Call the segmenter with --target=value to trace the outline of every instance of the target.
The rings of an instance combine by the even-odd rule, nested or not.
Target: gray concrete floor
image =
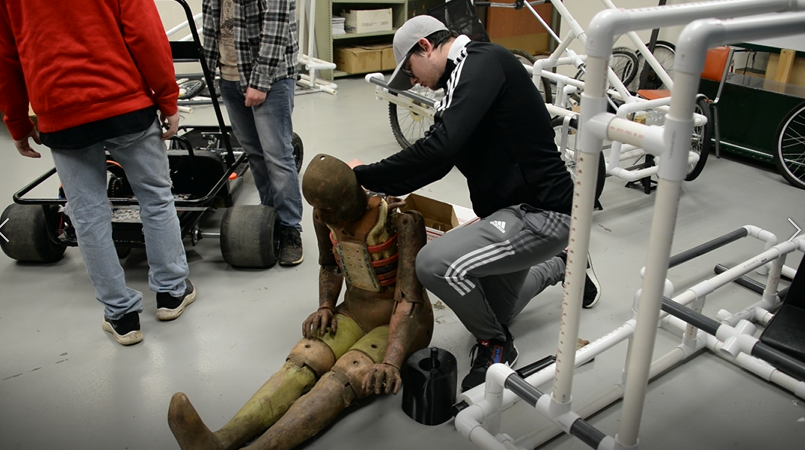
[[[141,319],[145,342],[124,348],[101,329],[102,307],[96,300],[77,248],[69,248],[61,262],[45,265],[21,264],[0,255],[0,449],[177,449],[166,420],[168,401],[174,392],[185,391],[212,430],[222,426],[280,365],[300,336],[300,323],[317,305],[317,255],[308,206],[303,218],[306,261],[298,267],[238,271],[224,263],[217,240],[207,238],[194,247],[187,243],[192,278],[199,290],[198,299],[176,322],[157,322],[154,298],[147,285],[147,265],[144,252],[136,249],[123,261],[129,285],[147,295]],[[706,351],[650,383],[640,430],[642,449],[791,449],[805,446],[805,403],[789,392],[761,380]],[[700,178],[683,186],[673,247],[674,254],[750,223],[787,239],[794,231],[787,218],[805,225],[804,192],[790,186],[770,168],[712,156]],[[594,213],[591,252],[604,291],[600,305],[581,316],[581,337],[593,341],[629,319],[633,296],[641,284],[639,269],[644,265],[655,195],[625,188],[623,181],[609,178],[602,199],[605,209]],[[374,88],[360,79],[341,79],[337,96],[321,93],[296,96],[294,127],[305,143],[306,162],[319,152],[372,163],[399,150],[388,125],[388,104],[374,99]],[[330,427],[302,447],[311,449],[384,448],[477,448],[458,434],[451,421],[431,428],[412,421],[401,409],[402,395],[370,399],[343,413]],[[519,367],[555,352],[563,291],[557,285],[533,300],[511,327],[521,353]],[[669,277],[678,291],[712,276],[715,263],[734,265],[762,251],[762,243],[746,239],[670,270]],[[619,381],[627,347],[622,343],[575,373],[573,401],[581,403]],[[0,199],[8,205],[17,190],[53,166],[48,149],[39,161],[17,156],[5,129],[1,128],[0,145],[6,155],[0,174]],[[437,309],[433,344],[457,356],[459,380],[467,372],[473,339],[448,309]],[[703,311],[712,317],[720,309],[737,311],[756,301],[757,296],[740,287],[730,285],[710,295]],[[464,179],[455,172],[418,193],[463,206],[470,206]],[[546,423],[537,414],[518,404],[503,414],[503,431],[534,430]],[[617,402],[591,419],[591,423],[613,436],[618,430],[621,405]],[[658,329],[655,357],[678,344],[677,335]],[[580,441],[562,435],[543,446],[550,449],[586,448]],[[209,107],[186,115],[183,124],[211,124]],[[256,192],[248,175],[237,203],[257,204]],[[203,228],[217,232],[221,211],[206,216]],[[40,196],[54,196],[55,183],[41,188]],[[802,255],[795,253],[786,262],[795,268]]]

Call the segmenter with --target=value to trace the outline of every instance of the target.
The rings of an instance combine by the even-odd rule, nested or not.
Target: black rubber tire
[[[295,133],[293,133],[292,142],[293,151],[293,155],[296,167],[297,173],[300,173],[303,165],[304,157],[304,148],[303,143],[300,137]]]
[[[408,147],[414,142],[423,137],[433,124],[433,120],[425,116],[416,113],[402,106],[389,102],[389,119],[393,134],[399,145],[404,149]]]
[[[276,263],[279,250],[280,222],[276,210],[272,207],[260,205],[235,205],[225,210],[220,224],[220,244],[223,257],[225,261],[234,267],[251,268],[265,268],[272,267]]]
[[[7,256],[20,262],[35,263],[50,263],[61,260],[67,247],[54,243],[50,238],[49,228],[55,226],[57,212],[55,207],[39,205],[23,205],[14,203],[8,206],[0,216],[0,224],[4,224],[0,231],[6,239],[0,236],[0,247]]]
[[[675,45],[666,41],[658,40],[655,45],[654,54],[660,64],[670,76],[673,72],[675,51]],[[646,86],[642,88],[652,90],[666,88],[661,79],[657,76],[653,69],[649,67],[649,71]],[[639,78],[645,64],[645,60],[638,51],[637,57],[638,61],[638,68],[636,82],[631,90],[636,92],[639,82]]]
[[[774,152],[773,157],[775,165],[783,177],[792,185],[801,189],[805,189],[805,142],[802,137],[805,133],[805,103],[801,103],[790,111],[781,122],[775,135]]]
[[[539,88],[545,103],[549,104],[553,102],[553,94],[552,85],[548,79],[541,77],[541,85]],[[518,49],[511,49],[510,51],[516,56],[520,57],[526,60],[532,65],[537,59],[535,56],[524,50]]]
[[[606,165],[603,152],[599,157],[598,171],[595,194],[595,204],[597,209],[601,209],[599,199],[604,189],[606,174]],[[555,132],[563,126],[564,117],[556,117],[551,120],[551,125]],[[562,159],[565,161],[567,169],[575,181],[575,171],[573,166],[573,162],[565,159],[565,153],[561,151]],[[577,133],[578,128],[577,119],[570,119],[569,127]]]
[[[638,59],[632,50],[624,47],[618,47],[612,50],[612,61],[610,66],[625,86],[628,86],[634,79],[637,74],[638,63]],[[574,78],[580,80],[584,80],[585,71],[582,67],[577,73]]]
[[[699,154],[699,161],[694,165],[689,165],[688,172],[685,181],[692,181],[700,175],[706,163],[712,144],[713,125],[709,101],[705,98],[701,97],[696,100],[694,112],[706,116],[707,122],[703,127],[694,127],[691,139],[691,150]]]

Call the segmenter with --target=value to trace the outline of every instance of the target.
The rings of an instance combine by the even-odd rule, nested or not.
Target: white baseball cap
[[[438,31],[448,30],[444,24],[433,16],[425,15],[418,15],[408,20],[396,31],[393,41],[393,50],[396,63],[396,67],[387,86],[396,90],[406,90],[413,87],[408,76],[400,71],[410,55],[411,50],[417,45],[419,39],[424,38]]]

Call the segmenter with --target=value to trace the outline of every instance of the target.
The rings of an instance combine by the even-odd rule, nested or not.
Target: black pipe
[[[554,363],[556,359],[555,355],[549,355],[542,359],[527,365],[515,371],[519,376],[523,378],[527,378]]]
[[[717,330],[722,324],[714,320],[680,304],[666,297],[663,297],[662,310],[669,314],[681,319],[690,324],[712,335],[716,334]]]
[[[532,406],[536,407],[537,402],[542,395],[545,395],[520,377],[516,373],[507,377],[503,386],[509,389]]]
[[[734,231],[693,248],[680,253],[671,257],[669,261],[669,268],[673,267],[707,253],[744,237],[748,236],[748,230],[742,227]]]
[[[602,441],[606,436],[605,434],[580,418],[571,425],[569,432],[574,436],[592,448],[597,449]]]
[[[786,354],[758,340],[752,349],[751,355],[763,360],[769,363],[780,370],[799,380],[805,380],[805,363]]]
[[[751,350],[751,355],[763,360],[782,371],[800,380],[805,380],[805,363],[786,354],[758,340]],[[714,336],[721,324],[714,320],[677,303],[670,299],[664,297],[663,300],[662,310],[685,321]]]
[[[528,403],[535,407],[538,401],[544,394],[520,377],[516,373],[507,377],[503,385]],[[586,422],[583,418],[578,418],[571,425],[568,432],[589,446],[595,449],[599,447],[600,443],[607,435]]]

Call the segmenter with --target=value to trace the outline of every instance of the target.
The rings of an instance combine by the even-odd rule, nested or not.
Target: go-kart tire
[[[293,155],[296,167],[297,173],[300,173],[303,164],[304,154],[304,150],[303,143],[300,137],[295,133],[293,133],[292,141]]]
[[[269,268],[276,264],[279,247],[280,225],[278,214],[274,208],[261,205],[236,205],[226,209],[221,222],[220,246],[224,260],[233,267],[250,268]]]
[[[40,205],[23,205],[14,203],[8,206],[0,217],[0,224],[4,224],[0,231],[6,239],[0,236],[0,247],[7,256],[20,262],[35,263],[50,263],[60,260],[64,254],[67,247],[55,243],[49,238],[48,228],[53,225],[55,217],[51,218],[46,212],[46,207],[50,212],[56,209]]]

